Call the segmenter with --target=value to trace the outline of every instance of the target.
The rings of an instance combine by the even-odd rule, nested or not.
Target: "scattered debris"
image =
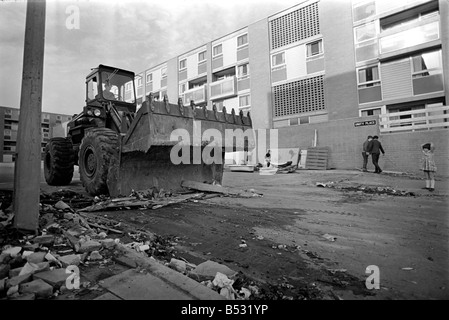
[[[218,263],[210,260],[208,260],[200,264],[193,270],[189,274],[189,276],[200,281],[210,280],[214,279],[217,273],[218,272],[230,277],[234,276],[237,272],[224,265]]]
[[[383,194],[397,196],[416,196],[415,192],[411,192],[402,190],[397,190],[393,188],[389,187],[380,187],[360,185],[358,186],[347,186],[341,185],[336,182],[326,182],[328,183],[317,182],[316,185],[318,187],[328,188],[332,188],[345,191],[349,191],[360,192],[370,194]]]
[[[185,261],[180,260],[173,258],[170,260],[169,267],[170,267],[178,271],[178,272],[185,273],[187,269],[187,265]]]
[[[143,198],[146,193],[141,193],[139,198],[133,197],[110,199],[98,202],[92,205],[79,210],[77,212],[91,212],[107,210],[119,209],[123,210],[124,209],[130,210],[131,209],[158,209],[166,206],[188,201],[202,198],[205,194],[199,193],[188,195],[180,195],[167,197],[163,197],[151,200],[155,198],[147,199]]]
[[[329,241],[333,242],[336,241],[337,238],[334,236],[328,234],[324,234],[322,237]]]

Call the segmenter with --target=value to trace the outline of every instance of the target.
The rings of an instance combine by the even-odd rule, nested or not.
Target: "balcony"
[[[190,101],[194,101],[195,104],[205,103],[207,100],[206,91],[206,87],[207,86],[203,85],[202,86],[187,90],[182,94],[182,98],[184,106],[190,105]]]
[[[403,30],[397,33],[391,34],[380,38],[380,50],[381,54],[385,54],[391,52],[408,48],[423,44],[436,40],[440,39],[439,30],[439,18],[438,20],[415,27]]]
[[[399,112],[384,114],[379,115],[380,121],[380,133],[405,132],[435,129],[449,128],[449,106],[442,106],[440,107],[431,107],[411,111]]]
[[[214,82],[210,84],[211,96],[211,100],[215,100],[237,95],[237,83],[235,75],[230,77],[227,77],[224,79]]]

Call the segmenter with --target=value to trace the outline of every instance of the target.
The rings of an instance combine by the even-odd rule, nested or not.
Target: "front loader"
[[[188,106],[184,106],[181,98],[177,104],[169,103],[166,95],[162,101],[156,101],[150,93],[137,113],[133,72],[103,65],[99,65],[86,78],[86,105],[81,113],[74,117],[67,125],[67,137],[54,137],[46,144],[44,162],[44,176],[49,185],[68,185],[73,178],[74,166],[78,164],[81,182],[88,193],[92,195],[108,194],[114,197],[121,195],[127,196],[134,190],[142,190],[154,187],[179,192],[183,180],[221,184],[222,180],[225,151],[238,151],[247,150],[253,146],[253,140],[250,115],[236,114],[233,109],[229,115],[224,107],[220,112],[214,106],[211,111],[204,107],[198,108],[193,102]]]

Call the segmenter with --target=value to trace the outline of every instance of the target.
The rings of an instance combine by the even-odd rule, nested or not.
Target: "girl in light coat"
[[[435,185],[435,173],[437,169],[435,164],[434,155],[434,148],[435,150],[433,143],[427,143],[422,145],[423,159],[422,157],[421,164],[421,170],[423,170],[425,175],[426,181],[426,187],[423,189],[427,189],[430,191],[434,191]]]

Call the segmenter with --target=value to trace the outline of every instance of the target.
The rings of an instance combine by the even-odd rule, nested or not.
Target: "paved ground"
[[[449,228],[447,214],[449,187],[447,178],[438,178],[434,194],[422,189],[424,182],[421,178],[400,175],[364,173],[357,171],[330,170],[326,171],[298,171],[292,174],[280,174],[272,176],[262,176],[255,173],[225,173],[223,185],[244,189],[254,189],[264,196],[248,199],[224,197],[144,211],[131,210],[102,213],[109,217],[161,235],[179,237],[177,248],[179,255],[195,264],[210,259],[220,262],[257,280],[275,287],[285,295],[295,298],[324,299],[330,298],[355,299],[449,299],[448,236]],[[416,196],[397,196],[329,188],[318,188],[316,182],[332,182],[341,187],[367,186],[386,187],[412,192]],[[369,290],[365,289],[366,267],[374,264],[380,268],[380,290]],[[80,181],[75,180],[68,188],[82,192]],[[41,184],[42,191],[50,192],[58,189]],[[326,234],[336,237],[336,241],[330,241],[322,236]],[[247,242],[247,248],[239,248],[243,240]]]

